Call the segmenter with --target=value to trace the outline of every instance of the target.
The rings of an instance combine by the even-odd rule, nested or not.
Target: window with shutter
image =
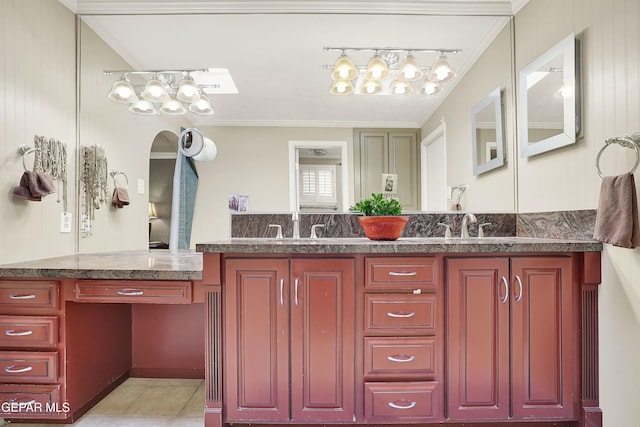
[[[337,209],[336,179],[336,165],[320,165],[302,164],[300,167],[300,206],[310,208],[315,207]]]

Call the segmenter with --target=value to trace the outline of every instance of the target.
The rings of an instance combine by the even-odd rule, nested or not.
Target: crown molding
[[[520,10],[527,4],[529,0],[511,0],[512,6],[512,14],[514,15]]]
[[[415,122],[389,122],[389,123],[377,121],[373,122],[365,121],[351,121],[347,122],[325,121],[303,120],[296,121],[262,120],[238,121],[240,120],[218,120],[214,118],[206,118],[212,116],[202,116],[197,118],[192,116],[188,118],[191,122],[193,126],[204,127],[293,127],[316,128],[398,128],[414,129],[420,128],[419,124]]]
[[[193,1],[145,0],[130,1],[124,0],[58,0],[77,15],[154,14],[200,14],[215,13],[219,14],[266,13],[298,13],[357,14],[404,14],[512,16],[516,7],[520,8],[529,0],[435,0],[431,1],[417,0],[398,1],[366,0],[353,0],[349,1],[333,0],[322,1],[282,0],[273,1],[261,0],[212,1],[208,0]]]

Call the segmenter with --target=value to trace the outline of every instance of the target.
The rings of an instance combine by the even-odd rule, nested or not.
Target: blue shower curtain
[[[178,150],[174,172],[173,184],[172,205],[169,248],[171,250],[186,250],[190,248],[190,242],[195,201],[198,182],[198,176],[195,161]]]
[[[180,201],[179,214],[178,237],[178,249],[189,249],[195,201],[198,183],[198,173],[193,159],[185,156],[180,153],[179,157],[181,162],[180,185]]]

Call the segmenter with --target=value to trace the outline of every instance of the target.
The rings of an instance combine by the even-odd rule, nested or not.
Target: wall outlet
[[[138,194],[142,195],[145,194],[145,184],[144,179],[138,179]]]
[[[61,214],[60,231],[62,233],[69,233],[71,232],[72,222],[72,213],[68,212],[62,212]]]

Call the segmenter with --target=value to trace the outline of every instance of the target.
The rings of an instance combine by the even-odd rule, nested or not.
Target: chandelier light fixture
[[[192,74],[208,73],[215,70],[206,68],[202,69],[164,70],[105,70],[104,75],[112,75],[117,74],[121,77],[114,83],[107,97],[115,102],[129,105],[129,111],[136,114],[149,115],[156,115],[160,113],[171,115],[182,115],[188,111],[200,115],[212,115],[214,112],[205,90],[214,86],[206,84],[197,84]],[[133,84],[131,78],[137,78],[140,84]]]
[[[324,47],[324,51],[341,51],[340,56],[334,65],[325,65],[324,68],[330,69],[332,82],[329,92],[334,95],[349,95],[353,94],[372,95],[378,94],[395,95],[407,95],[414,92],[420,95],[436,95],[442,92],[442,85],[456,78],[456,72],[446,55],[461,53],[461,49],[406,48],[384,47]],[[348,55],[347,51],[358,51],[373,52],[373,56],[369,60],[366,65],[358,66]],[[438,55],[431,65],[426,67],[420,65],[414,53],[429,53]]]

